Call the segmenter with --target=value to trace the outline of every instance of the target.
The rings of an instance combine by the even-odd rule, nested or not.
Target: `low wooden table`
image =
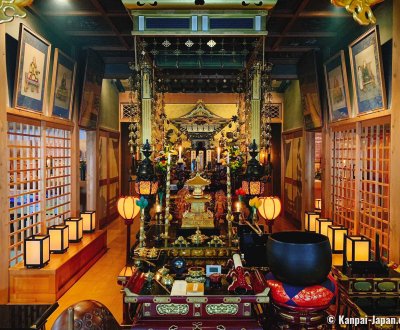
[[[63,254],[51,254],[49,263],[44,268],[38,269],[31,269],[25,268],[22,262],[9,269],[10,303],[54,303],[105,253],[107,249],[107,230],[99,230],[93,233],[84,234],[82,241],[78,243],[69,243],[69,249]]]
[[[342,267],[334,266],[331,271],[337,280],[339,292],[338,293],[338,307],[337,316],[343,315],[350,317],[354,316],[358,317],[371,315],[390,316],[394,314],[397,315],[397,311],[400,311],[400,273],[388,267],[388,272],[385,276],[380,275],[379,277],[369,276],[364,277],[347,275],[342,272]],[[383,308],[376,303],[380,301],[395,302],[395,308]],[[362,306],[371,306],[364,311]],[[371,314],[372,311],[378,314]]]

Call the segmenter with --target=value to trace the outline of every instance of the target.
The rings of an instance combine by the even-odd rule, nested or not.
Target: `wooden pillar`
[[[254,138],[258,146],[260,146],[260,135],[261,131],[260,112],[261,103],[260,88],[261,80],[260,67],[258,66],[253,78],[252,85],[251,111],[250,115],[251,129],[251,137],[250,144]]]
[[[314,169],[315,147],[315,133],[306,131],[303,128],[303,148],[300,152],[302,153],[304,162],[302,165],[302,172],[301,176],[302,184],[302,207],[300,220],[301,224],[301,229],[304,230],[304,215],[306,211],[314,211]]]
[[[0,89],[0,165],[0,173],[4,173],[0,177],[0,252],[0,304],[6,304],[8,301],[8,241],[9,228],[8,205],[9,205],[8,198],[7,165],[8,160],[7,153],[7,114],[6,110],[7,106],[7,85],[5,47],[5,24],[0,24],[0,81],[2,82],[2,86]]]
[[[87,206],[88,210],[97,210],[97,207],[100,200],[99,193],[99,184],[98,161],[98,156],[99,134],[98,130],[94,131],[87,131],[87,173],[86,177],[87,187]],[[100,217],[96,216],[96,228],[99,229],[99,218]]]
[[[398,91],[400,90],[400,13],[400,1],[393,1],[393,29],[392,27],[393,35],[392,71],[392,92],[391,119],[391,143],[390,166],[390,232],[389,238],[390,246],[389,259],[398,263],[400,262],[400,241],[398,236],[400,232],[400,195],[398,191],[398,188],[400,184],[400,144],[398,138],[400,134],[400,95]]]
[[[334,134],[330,130],[328,126],[327,120],[326,119],[324,125],[322,129],[322,145],[321,166],[321,189],[322,211],[322,216],[324,217],[333,219],[331,191],[332,187],[331,182],[331,163],[333,158],[331,138],[332,139],[330,134]]]
[[[77,88],[75,88],[73,107],[72,120],[74,124],[71,137],[71,188],[71,216],[76,217],[80,214],[80,147],[79,143],[80,137],[80,133],[78,124],[79,118],[78,114],[79,112],[79,103],[77,95],[80,95],[77,92]],[[91,209],[87,207],[87,210],[94,210],[96,209]]]

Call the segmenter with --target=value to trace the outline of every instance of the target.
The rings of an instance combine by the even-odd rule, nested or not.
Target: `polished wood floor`
[[[47,329],[51,329],[54,322],[61,312],[65,310],[70,306],[82,300],[96,300],[107,306],[119,323],[122,323],[122,295],[120,292],[120,287],[117,283],[117,276],[125,264],[126,240],[126,227],[124,223],[121,219],[116,219],[107,227],[108,235],[108,241],[107,243],[108,249],[107,253],[82,276],[58,301],[59,305],[58,309],[52,314],[48,321]],[[296,229],[294,224],[281,217],[274,225],[273,231],[294,230]],[[132,224],[132,242],[134,241],[136,232],[138,231],[138,223]]]

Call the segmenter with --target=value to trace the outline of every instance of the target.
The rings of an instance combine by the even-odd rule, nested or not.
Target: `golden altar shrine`
[[[214,228],[214,216],[212,212],[206,208],[206,203],[210,203],[211,197],[204,194],[204,188],[212,182],[202,177],[197,172],[196,176],[186,181],[186,185],[193,188],[193,192],[186,197],[186,201],[190,206],[190,210],[185,211],[182,218],[182,228]]]

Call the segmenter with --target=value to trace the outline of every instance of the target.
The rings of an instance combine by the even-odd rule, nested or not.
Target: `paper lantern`
[[[358,261],[369,261],[370,259],[371,242],[370,239],[362,235],[358,236],[353,236],[345,235],[345,254],[347,262]]]
[[[48,234],[50,237],[50,252],[55,253],[63,253],[68,249],[69,245],[69,227],[66,225],[54,225],[48,228]]]
[[[69,242],[78,242],[82,239],[83,235],[83,220],[81,217],[77,218],[70,217],[72,218],[67,218],[64,222],[69,228]]]
[[[317,210],[321,210],[322,202],[322,200],[318,198],[316,199],[315,200],[315,209]]]
[[[329,239],[333,253],[343,253],[344,247],[344,238],[348,233],[348,229],[342,226],[339,226],[329,225],[327,231],[327,235]]]
[[[136,203],[139,199],[136,197],[131,196],[127,196],[125,197],[120,197],[117,203],[117,208],[120,215],[125,221],[126,224],[131,224],[133,223],[133,219],[137,216],[140,210],[140,208]]]
[[[83,232],[91,232],[95,231],[96,224],[95,217],[95,211],[85,211],[80,214],[83,220]]]
[[[311,231],[315,232],[316,230],[316,219],[320,218],[319,217],[319,214],[315,212],[307,211],[305,213],[305,230],[307,231]]]
[[[49,235],[43,235],[37,234],[39,235],[33,235],[24,239],[24,263],[25,267],[30,268],[42,268],[49,262],[50,258],[50,239]]]
[[[316,220],[316,224],[315,228],[316,233],[318,233],[327,236],[327,234],[328,226],[333,224],[332,221],[332,220],[325,218],[319,218],[317,219]]]
[[[281,212],[281,202],[279,198],[274,196],[271,196],[267,197],[262,197],[258,199],[261,201],[261,205],[258,208],[259,214],[260,212],[261,217],[268,221],[271,221],[277,218]]]

